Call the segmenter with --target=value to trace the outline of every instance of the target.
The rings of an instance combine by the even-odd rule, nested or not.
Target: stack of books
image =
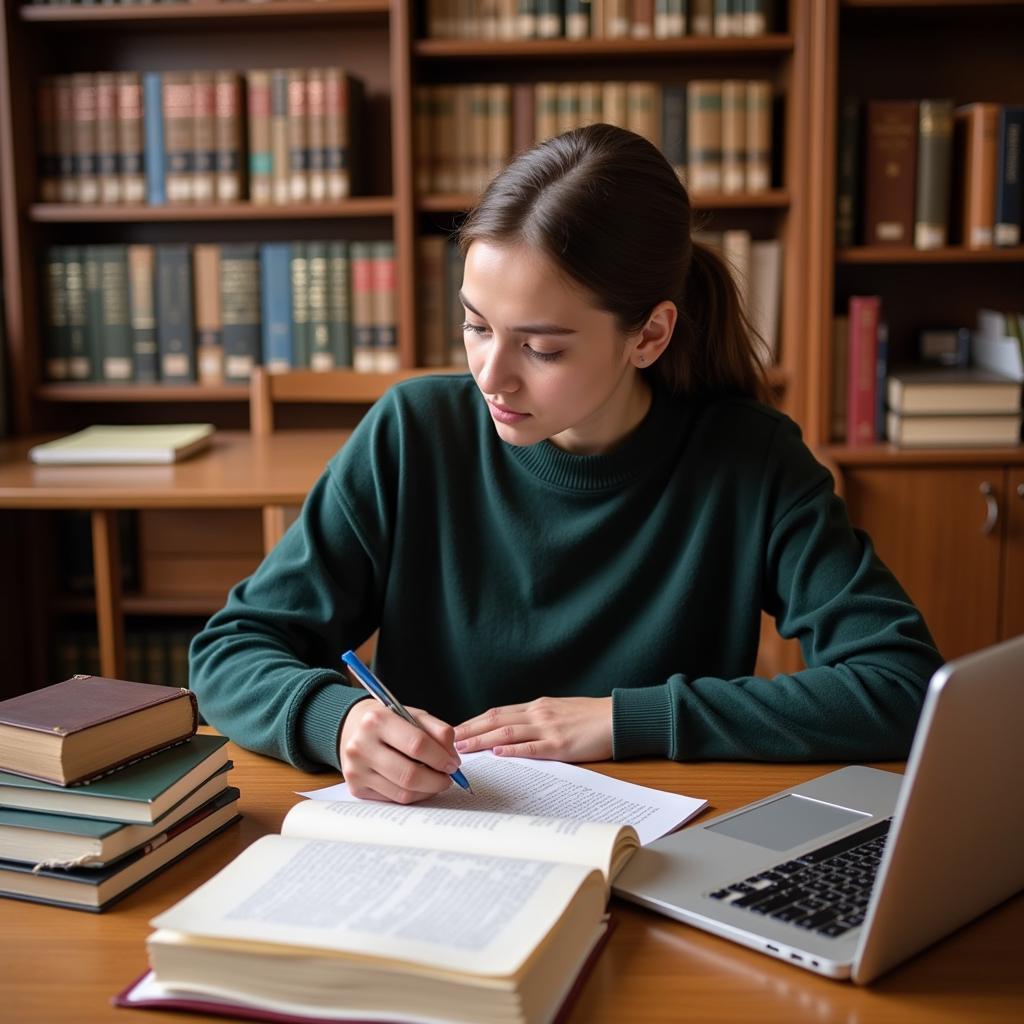
[[[1020,441],[1022,416],[1022,383],[979,368],[957,369],[953,368],[917,369],[890,373],[887,383],[887,435],[889,440],[900,446],[957,446],[1014,445]]]
[[[227,738],[195,735],[198,719],[195,696],[187,690],[92,676],[77,677],[0,703],[0,896],[101,912],[138,885],[238,819],[238,790],[227,785]]]

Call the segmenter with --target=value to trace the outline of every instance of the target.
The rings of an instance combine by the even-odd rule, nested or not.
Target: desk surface
[[[0,508],[56,509],[63,508],[152,508],[255,507],[300,504],[328,461],[351,433],[346,430],[282,431],[260,439],[245,431],[217,431],[210,449],[177,464],[149,466],[37,466],[27,460],[28,449],[43,438],[22,439],[0,443]]]
[[[1022,1020],[1024,989],[1020,956],[1024,917],[1024,896],[1018,896],[866,989],[821,978],[614,899],[611,906],[618,924],[573,1008],[569,1024],[688,1021],[700,1022],[757,1021],[761,1024],[881,1024],[924,1021],[957,1023]],[[285,812],[298,800],[293,791],[336,782],[332,774],[313,776],[231,746],[236,768],[230,779],[240,788],[244,819],[100,915],[0,899],[0,989],[3,993],[3,1017],[14,1024],[167,1022],[189,1018],[110,1008],[107,1000],[146,968],[144,942],[151,918],[204,881],[260,835],[277,831]],[[630,781],[709,798],[713,813],[720,813],[832,769],[823,765],[673,764],[659,760],[593,766]]]

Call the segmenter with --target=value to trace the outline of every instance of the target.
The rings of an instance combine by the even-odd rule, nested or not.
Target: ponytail
[[[658,377],[671,393],[683,395],[737,395],[768,401],[770,394],[762,353],[765,347],[743,308],[735,282],[723,258],[711,248],[693,239],[691,246],[691,256],[683,293],[676,302],[679,314],[672,339],[660,358],[649,370],[652,375]]]

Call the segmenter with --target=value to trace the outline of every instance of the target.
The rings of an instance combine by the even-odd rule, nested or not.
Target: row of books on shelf
[[[1022,407],[1024,403],[1024,314],[979,310],[977,330],[958,328],[921,330],[918,341],[918,363],[904,367],[889,367],[888,332],[879,295],[851,295],[846,314],[833,319],[833,438],[852,444],[869,444],[885,440],[904,447],[1014,445],[1022,441]]]
[[[239,790],[227,784],[230,767],[225,738],[197,735],[198,711],[194,695],[186,689],[77,674],[60,683],[0,702],[0,796],[0,896],[99,912],[238,819]]]
[[[773,0],[493,0],[489,3],[467,4],[458,0],[428,0],[425,31],[429,37],[495,40],[615,38],[676,38],[686,36],[760,36],[772,30]]]
[[[345,367],[380,372],[397,371],[394,242],[309,241],[257,243],[51,246],[45,252],[46,305],[44,311],[45,377],[52,381],[151,382],[217,384],[247,381],[255,364],[264,364],[274,371],[305,367],[321,370]]]
[[[1022,197],[1021,164],[1024,157],[1024,107],[982,101],[956,106],[950,99],[872,100],[865,104],[853,99],[843,102],[840,112],[837,187],[837,245],[910,246],[925,250],[958,243],[972,249],[1020,245],[1022,225]]]
[[[125,630],[125,672],[132,679],[143,679],[150,683],[165,686],[188,687],[188,649],[195,631],[183,625],[144,627],[132,625]],[[65,624],[54,638],[51,661],[54,678],[66,678],[78,671],[98,672],[100,663],[97,634],[95,628],[78,627],[73,624]]]
[[[246,70],[84,72],[43,77],[38,92],[40,198],[45,202],[100,204],[151,204],[233,203],[246,199],[257,205],[338,202],[359,189],[355,144],[363,92],[361,82],[337,66]]]
[[[694,193],[721,191],[729,193],[760,192],[772,187],[772,84],[764,79],[693,80],[685,84],[662,84],[649,81],[557,82],[420,86],[415,92],[416,186],[421,193],[480,191],[513,155],[562,132],[590,123],[610,123],[635,131],[655,143]]]

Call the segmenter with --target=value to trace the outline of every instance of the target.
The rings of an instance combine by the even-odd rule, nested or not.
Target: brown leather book
[[[987,102],[976,102],[957,107],[954,112],[955,184],[953,188],[954,204],[960,204],[960,242],[968,248],[975,249],[991,248],[994,244],[997,133],[1000,108],[998,104]]]
[[[868,101],[866,108],[865,148],[866,152],[864,241],[868,246],[908,246],[912,244],[914,231],[918,122],[918,101]]]
[[[65,681],[0,702],[0,769],[64,786],[84,782],[187,739],[195,733],[199,721],[195,696],[188,690],[86,675],[77,675]]]

